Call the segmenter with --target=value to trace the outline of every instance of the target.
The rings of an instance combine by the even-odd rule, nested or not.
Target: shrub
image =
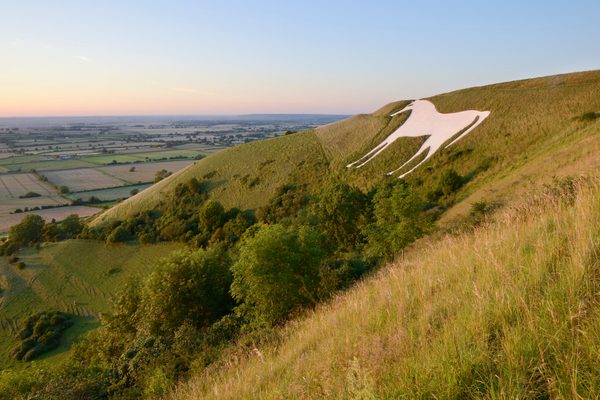
[[[28,246],[28,245],[40,242],[42,238],[42,233],[45,223],[42,217],[38,215],[32,214],[26,216],[20,223],[10,228],[9,233],[9,240],[22,246]]]
[[[58,188],[60,193],[62,194],[66,194],[70,193],[70,189],[66,186],[63,185]]]
[[[272,324],[282,322],[290,316],[294,311],[317,302],[317,294],[320,281],[319,271],[324,252],[321,246],[322,236],[311,227],[286,227],[278,225],[264,225],[259,228],[255,235],[242,241],[239,253],[239,259],[232,268],[233,280],[231,291],[235,299],[244,304],[239,310],[243,313],[247,313],[249,318]]]
[[[30,198],[41,197],[41,195],[39,193],[33,192],[30,191],[23,195],[20,195],[19,198],[23,199]]]
[[[26,320],[23,326],[17,335],[20,341],[12,350],[13,356],[18,360],[29,361],[46,352],[57,347],[60,343],[60,339],[63,332],[72,325],[72,320],[67,314],[57,311],[44,311],[31,316]]]
[[[367,226],[366,233],[368,239],[367,254],[371,256],[390,258],[403,248],[424,234],[428,229],[430,224],[423,214],[424,204],[420,197],[403,181],[396,180],[392,181],[386,181],[378,187],[373,198],[373,206],[374,222]]]
[[[450,169],[443,172],[440,178],[439,185],[439,190],[446,196],[451,194],[455,192],[463,186],[464,182],[463,177],[458,174],[455,170]]]
[[[234,303],[229,291],[232,280],[230,269],[231,261],[223,245],[204,250],[187,250],[174,253],[159,263],[158,267],[152,272],[144,282],[141,292],[140,321],[147,331],[153,334],[168,335],[187,320],[196,328],[206,327],[232,310]]]
[[[127,229],[124,226],[120,225],[117,227],[107,236],[106,241],[109,243],[113,243],[126,242],[132,239],[131,235]]]

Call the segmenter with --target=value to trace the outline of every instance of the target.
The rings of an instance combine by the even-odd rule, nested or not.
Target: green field
[[[126,198],[131,196],[131,191],[136,190],[141,191],[151,186],[151,184],[135,184],[137,185],[124,186],[112,188],[68,193],[67,197],[73,200],[80,199],[87,200],[92,196],[97,198],[103,201],[107,201],[121,199]]]
[[[151,161],[174,158],[193,158],[197,156],[206,154],[206,151],[190,150],[184,149],[180,150],[174,149],[176,150],[164,150],[150,151],[138,153],[111,154],[103,155],[84,156],[80,160],[95,164],[106,165],[116,163],[131,163]]]
[[[57,309],[78,316],[78,324],[71,330],[76,332],[84,329],[97,320],[99,314],[110,310],[111,297],[117,288],[130,278],[143,275],[150,271],[157,260],[176,249],[181,248],[180,244],[135,245],[108,245],[102,242],[82,240],[72,240],[63,242],[47,244],[40,250],[29,249],[22,252],[19,257],[28,265],[21,271],[13,265],[8,265],[4,258],[0,261],[0,273],[7,286],[0,298],[0,356],[1,364],[6,367],[9,361],[8,352],[14,341],[13,335],[21,320],[33,312],[50,309]]]

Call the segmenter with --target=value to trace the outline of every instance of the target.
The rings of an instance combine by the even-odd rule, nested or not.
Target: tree
[[[335,182],[326,187],[323,191],[316,206],[316,213],[319,228],[330,244],[336,248],[340,248],[344,250],[351,250],[356,248],[360,243],[364,241],[364,237],[361,229],[366,222],[367,206],[367,198],[360,190],[343,183]]]
[[[74,238],[82,232],[84,225],[76,214],[71,214],[64,219],[60,224],[60,229],[62,234],[62,238],[67,239]]]
[[[160,181],[165,178],[171,175],[171,172],[168,171],[164,169],[161,169],[155,173],[155,177],[154,181],[155,183]]]
[[[131,235],[127,228],[122,225],[118,225],[109,235],[107,235],[106,241],[109,243],[113,243],[126,242],[132,239]]]
[[[319,271],[324,252],[321,246],[322,239],[319,233],[311,227],[287,227],[278,224],[274,225],[261,225],[253,237],[246,238],[241,244],[238,261],[232,266],[233,278],[231,292],[236,300],[244,304],[238,309],[250,318],[272,324],[282,322],[295,311],[303,307],[315,304],[320,280]]]
[[[223,246],[216,246],[205,250],[185,250],[174,253],[160,263],[144,282],[141,294],[141,318],[140,322],[150,334],[161,335],[169,335],[185,322],[191,323],[196,328],[206,327],[231,311],[234,303],[229,291],[232,280],[230,269],[231,261],[227,252]]]
[[[66,186],[63,185],[59,187],[59,192],[62,194],[66,194],[70,193],[70,189]]]
[[[420,197],[403,181],[395,180],[386,181],[378,187],[373,198],[373,207],[374,221],[367,227],[366,232],[368,239],[367,253],[372,256],[390,258],[403,248],[424,234],[429,226],[429,222],[423,215],[424,204]]]
[[[27,246],[31,244],[39,243],[42,239],[42,235],[45,222],[41,216],[34,214],[29,214],[20,223],[10,228],[9,233],[9,240],[22,246]]]

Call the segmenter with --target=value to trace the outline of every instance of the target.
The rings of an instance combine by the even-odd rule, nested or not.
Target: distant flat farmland
[[[152,185],[150,184],[136,184],[138,185],[133,185],[104,189],[95,190],[79,192],[73,192],[67,195],[70,199],[74,200],[78,199],[82,199],[87,201],[92,196],[97,198],[103,201],[107,201],[121,199],[130,197],[132,189],[133,190],[141,191]]]
[[[122,186],[128,183],[113,176],[103,173],[95,168],[81,168],[79,169],[75,169],[55,171],[46,171],[44,174],[50,182],[57,186],[66,186],[73,192],[99,189]]]
[[[60,221],[72,214],[76,214],[82,217],[92,216],[102,210],[98,208],[83,206],[67,206],[65,207],[60,207],[36,211],[4,215],[0,216],[0,232],[7,232],[11,226],[18,224],[26,215],[35,214],[42,216],[46,221],[50,221],[53,219]]]
[[[14,174],[0,175],[0,199],[17,199],[21,196],[29,192],[34,192],[44,196],[49,196],[56,195],[56,193],[52,187],[39,180],[35,175],[27,173],[21,174]]]
[[[158,162],[152,163],[143,163],[128,165],[116,165],[96,168],[116,178],[126,181],[131,184],[142,182],[153,182],[157,171],[164,169],[173,173],[193,163],[195,160],[183,160],[179,161]],[[132,167],[136,167],[134,171],[130,171]]]

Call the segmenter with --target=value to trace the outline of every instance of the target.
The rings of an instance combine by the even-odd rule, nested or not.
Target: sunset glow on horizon
[[[592,39],[600,36],[596,16],[600,14],[599,2],[579,1],[576,7],[553,1],[543,3],[508,1],[495,6],[472,1],[451,4],[441,1],[419,2],[299,2],[292,4],[271,1],[245,2],[174,1],[170,2],[119,1],[91,2],[67,0],[52,2],[27,0],[0,4],[0,13],[5,17],[0,27],[0,117],[25,116],[191,114],[296,113],[326,113],[349,114],[372,111],[393,100],[419,98],[469,86],[600,67],[600,53]],[[590,43],[581,43],[580,37],[590,37]]]

